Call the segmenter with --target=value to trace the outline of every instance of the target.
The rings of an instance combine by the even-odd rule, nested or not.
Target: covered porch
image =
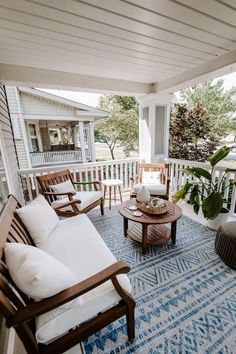
[[[190,166],[208,167],[208,165],[194,161],[168,159],[169,121],[170,106],[173,93],[189,86],[236,71],[236,41],[235,20],[236,6],[233,0],[189,1],[185,0],[171,1],[104,1],[96,0],[72,1],[22,0],[1,0],[0,103],[0,148],[3,168],[0,172],[1,207],[9,194],[14,194],[23,205],[34,199],[40,191],[35,176],[68,168],[76,180],[96,179],[101,182],[109,178],[122,179],[124,196],[129,197],[130,178],[136,172],[138,161],[154,162],[167,160],[171,167],[171,194],[181,187],[188,178],[182,168]],[[186,352],[194,353],[198,352],[219,353],[235,351],[235,286],[235,273],[218,259],[213,246],[214,234],[199,223],[185,217],[180,229],[181,234],[177,246],[167,245],[161,248],[155,248],[144,258],[139,249],[120,237],[121,223],[116,221],[117,213],[115,208],[101,221],[95,211],[90,219],[101,230],[107,243],[119,257],[128,262],[132,268],[132,284],[138,304],[136,341],[130,343],[124,339],[124,324],[122,319],[86,342],[87,352],[106,351]],[[57,112],[52,120],[48,111],[35,116],[35,112],[26,112],[25,106],[20,103],[19,90],[14,87],[25,87],[23,95],[36,96],[34,87],[77,91],[96,92],[136,96],[139,102],[139,158],[101,162],[96,162],[92,150],[86,155],[86,134],[93,129],[92,124],[87,118],[86,107],[74,107],[73,114],[68,114],[68,109],[58,118]],[[4,353],[26,353],[19,341],[15,341],[15,330],[1,331],[0,348]],[[235,220],[236,204],[236,185],[224,194],[231,216]],[[38,105],[43,100],[47,101],[47,109],[52,108],[49,102],[51,98],[45,92],[43,99],[38,99]],[[223,172],[222,167],[215,169],[214,180],[220,178]],[[236,180],[236,172],[229,172],[226,178]],[[182,206],[185,214],[191,217],[188,206]],[[14,101],[8,90],[9,86],[15,96]],[[69,103],[64,101],[59,104],[68,108]],[[78,134],[74,125],[78,121]],[[84,122],[88,122],[88,129],[84,127]]]

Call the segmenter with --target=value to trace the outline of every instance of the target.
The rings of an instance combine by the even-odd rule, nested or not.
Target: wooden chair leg
[[[100,204],[100,207],[101,215],[104,215],[104,201],[102,200]]]
[[[120,196],[120,200],[122,204],[122,199],[121,186],[118,186]]]
[[[111,192],[112,188],[113,187],[109,186],[109,209],[111,209]]]
[[[116,186],[114,186],[114,200],[116,204]]]
[[[128,306],[127,309],[126,317],[127,323],[127,327],[128,337],[129,341],[133,341],[135,337],[135,307],[131,306]]]
[[[105,202],[106,194],[106,186],[104,186],[104,200]]]

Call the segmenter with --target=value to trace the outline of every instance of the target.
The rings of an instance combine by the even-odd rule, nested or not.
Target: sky
[[[88,105],[93,107],[97,107],[98,105],[99,97],[103,95],[95,93],[80,92],[68,91],[57,90],[54,90],[42,89],[45,91],[56,95],[76,101],[80,103]],[[232,86],[236,86],[236,72],[229,74],[221,77],[219,77],[224,79],[224,86],[225,90],[229,90]]]

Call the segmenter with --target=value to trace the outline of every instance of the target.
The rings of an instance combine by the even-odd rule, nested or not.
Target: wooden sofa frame
[[[30,245],[35,246],[33,241],[26,228],[15,212],[20,205],[14,196],[10,196],[3,209],[0,215],[0,255],[1,259],[0,266],[0,312],[5,317],[7,328],[14,327],[26,350],[29,354],[44,353],[62,353],[74,346],[105,326],[124,315],[127,317],[128,340],[133,340],[135,333],[134,316],[135,302],[131,296],[121,287],[117,279],[117,275],[128,273],[130,269],[124,262],[119,261],[85,280],[51,297],[36,302],[32,299],[28,297],[19,290],[11,278],[6,265],[4,255],[4,247],[6,242],[18,242]],[[121,298],[120,302],[111,308],[99,314],[94,318],[71,330],[59,338],[55,339],[47,345],[38,343],[35,338],[35,318],[57,307],[66,303],[106,282],[107,280],[111,280],[117,292]]]
[[[73,200],[73,196],[77,192],[63,193],[55,193],[51,191],[50,186],[64,182],[70,180],[74,186],[78,185],[83,186],[87,184],[93,186],[97,192],[100,184],[98,181],[86,182],[77,182],[72,179],[72,173],[68,170],[59,171],[40,176],[37,176],[37,180],[40,186],[42,193],[50,204],[57,199],[57,196],[63,196],[68,197],[68,201],[59,207],[55,208],[54,209],[59,216],[67,217],[74,216],[79,214],[88,212],[100,204],[101,214],[104,215],[104,200],[102,196],[98,201],[93,203],[81,211],[76,207],[82,202],[79,200]],[[61,210],[64,208],[70,206],[72,210]]]
[[[160,171],[161,175],[161,179],[160,179],[162,184],[166,185],[166,194],[164,195],[160,195],[161,198],[168,200],[169,198],[170,175],[170,164],[168,163],[139,163],[138,166],[137,170],[137,174],[133,177],[130,178],[131,182],[131,189],[130,198],[136,198],[137,194],[138,193],[135,193],[133,189],[135,184],[142,183],[143,176],[143,172],[146,171],[151,171],[149,172],[156,171]]]

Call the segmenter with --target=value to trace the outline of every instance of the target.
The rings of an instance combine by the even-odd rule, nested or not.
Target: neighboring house
[[[13,87],[7,86],[6,90],[12,122],[17,152],[21,169],[60,163],[64,164],[74,162],[83,162],[96,161],[94,138],[94,120],[108,117],[107,113],[101,110],[33,88]]]

